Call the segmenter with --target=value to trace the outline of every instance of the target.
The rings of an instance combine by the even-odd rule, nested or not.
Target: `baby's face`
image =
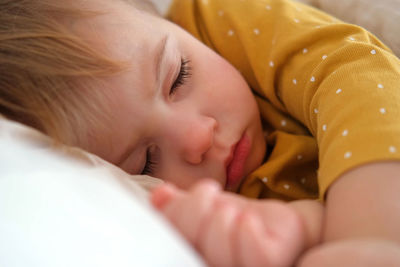
[[[236,191],[242,179],[261,164],[265,153],[265,146],[258,108],[250,89],[238,71],[225,60],[179,27],[165,20],[141,13],[122,2],[105,1],[103,7],[112,13],[90,19],[91,26],[82,31],[82,35],[93,43],[93,46],[103,50],[117,60],[128,61],[130,65],[128,70],[105,80],[105,86],[99,89],[105,94],[104,103],[111,118],[107,129],[95,132],[96,139],[87,144],[79,144],[87,149],[132,174],[147,174],[170,182],[182,188],[187,188],[201,178],[213,178],[227,190]]]

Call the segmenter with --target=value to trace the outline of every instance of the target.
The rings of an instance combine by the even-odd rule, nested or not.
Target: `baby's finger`
[[[210,264],[212,266],[225,267],[234,266],[237,264],[233,249],[234,236],[233,234],[235,230],[235,221],[240,210],[235,206],[227,203],[217,201],[212,214],[209,218],[208,222],[203,226],[199,242],[197,246],[199,251]]]
[[[204,181],[197,184],[193,187],[190,190],[182,199],[174,201],[172,205],[170,205],[166,208],[166,212],[176,226],[191,243],[195,244],[199,237],[202,226],[208,219],[212,211],[214,204],[215,196],[219,195],[220,189],[219,185],[214,182]]]
[[[213,206],[214,196],[216,194],[220,191],[220,187],[216,182],[210,181],[203,181],[198,183],[188,191],[183,191],[173,186],[165,187],[161,187],[158,192],[154,192],[153,202],[157,206],[163,206],[159,209],[168,220],[193,244],[195,244],[198,238],[201,226],[205,220],[206,221]]]
[[[291,266],[301,251],[303,247],[301,246],[303,238],[302,233],[298,231],[300,229],[295,213],[288,209],[278,203],[271,203],[268,213],[274,214],[282,219],[280,226],[276,221],[269,223],[265,218],[265,212],[260,214],[253,211],[246,211],[239,222],[238,242],[239,246],[238,251],[240,251],[240,262],[245,266]],[[293,234],[290,236],[286,233]],[[272,218],[269,215],[267,217]]]
[[[151,202],[154,207],[161,211],[167,206],[170,201],[178,195],[177,189],[172,185],[166,183],[154,189],[151,194],[150,199]]]
[[[237,241],[238,261],[241,266],[290,266],[293,260],[284,250],[286,244],[283,244],[277,240],[272,232],[269,232],[267,227],[257,215],[251,212],[244,212],[240,219]]]

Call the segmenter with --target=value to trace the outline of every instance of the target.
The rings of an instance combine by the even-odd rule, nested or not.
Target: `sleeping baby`
[[[152,193],[152,202],[212,266],[346,266],[364,266],[374,262],[378,265],[400,264],[399,204],[400,142],[400,60],[373,35],[360,27],[344,23],[311,7],[287,0],[174,0],[166,19],[157,14],[148,2],[136,0],[81,0],[70,2],[58,0],[1,0],[0,19],[0,113],[8,118],[38,129],[61,143],[82,148],[99,156],[129,173],[154,176],[167,182]]]

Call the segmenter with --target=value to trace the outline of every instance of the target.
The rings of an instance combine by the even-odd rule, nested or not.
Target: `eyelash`
[[[175,94],[178,88],[183,85],[186,81],[191,75],[191,69],[189,65],[190,61],[191,60],[184,60],[182,57],[181,60],[181,64],[179,73],[170,90],[169,95],[171,95]]]
[[[146,158],[145,165],[141,173],[143,175],[149,175],[154,174],[154,172],[157,166],[158,162],[155,155],[155,151],[151,151],[153,150],[149,148],[146,152]]]

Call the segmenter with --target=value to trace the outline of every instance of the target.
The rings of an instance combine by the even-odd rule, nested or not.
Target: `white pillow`
[[[94,156],[77,149],[55,148],[47,137],[25,126],[0,118],[0,266],[15,267],[51,267],[72,266],[76,267],[129,266],[204,266],[199,257],[161,217],[155,213],[147,201],[147,193],[126,173]]]

